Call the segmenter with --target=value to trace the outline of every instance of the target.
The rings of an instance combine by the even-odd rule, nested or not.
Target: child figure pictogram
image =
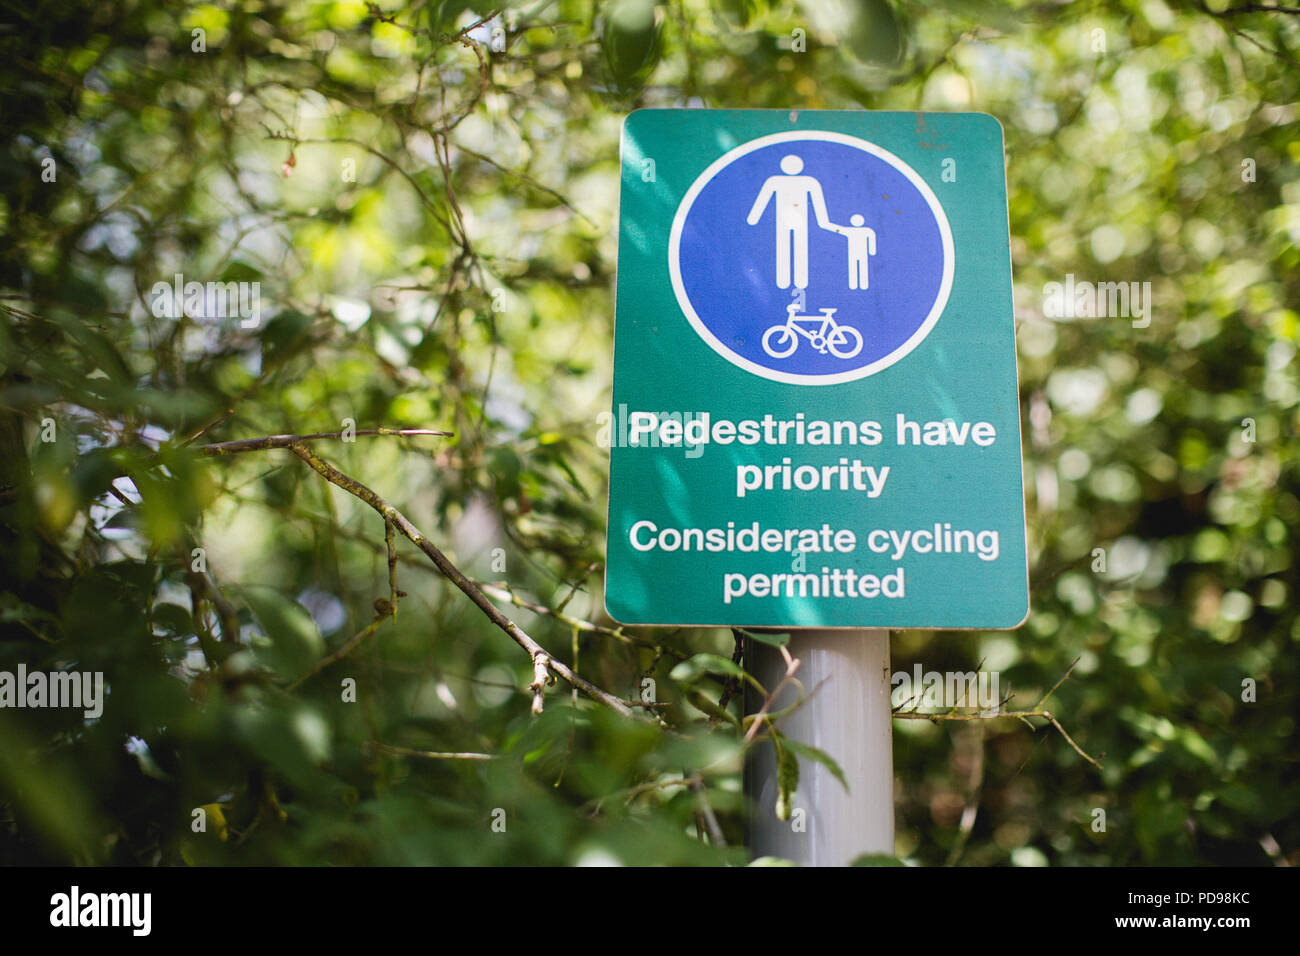
[[[869,288],[868,258],[876,253],[876,235],[873,229],[864,225],[866,219],[860,214],[851,215],[849,226],[831,225],[831,230],[843,235],[847,241],[848,286],[852,290],[865,290]]]

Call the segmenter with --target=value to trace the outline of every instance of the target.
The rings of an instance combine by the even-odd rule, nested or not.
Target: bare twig
[[[568,209],[583,220],[593,228],[597,228],[596,223],[584,213],[572,205],[570,201],[562,194],[556,190],[543,184],[531,177],[523,173],[509,169],[490,157],[470,149],[458,143],[455,147],[457,151],[474,159],[488,164],[509,176],[511,176],[528,185],[555,198],[563,207]]]
[[[972,831],[979,807],[985,768],[984,749],[984,735],[982,725],[976,724],[971,730],[978,735],[972,772],[969,795],[960,818],[958,834],[945,862],[945,866],[955,866],[966,846]]]
[[[385,520],[385,542],[387,554],[388,576],[390,597],[389,602],[395,615],[399,596],[406,596],[398,589],[396,572],[397,562],[397,555],[395,543],[395,530],[393,524]]]
[[[323,138],[299,138],[291,133],[270,131],[268,138],[291,141],[294,149],[301,145],[345,144],[360,148],[376,158],[403,177],[416,193],[422,204],[451,237],[455,238],[451,225],[442,212],[423,190],[413,176],[400,165],[377,148],[361,140],[349,137]]]
[[[379,751],[396,756],[414,757],[423,759],[440,760],[489,761],[499,759],[500,755],[484,753],[468,752],[439,752],[413,749],[399,746],[380,743],[376,745]]]
[[[188,446],[201,437],[230,418],[234,413],[234,408],[226,410],[218,416],[204,425],[192,435],[181,443],[182,448]]]
[[[534,715],[539,715],[543,713],[544,701],[544,689],[548,682],[553,680],[549,673],[550,658],[544,653],[536,653],[533,657],[534,678],[529,687],[533,694],[531,710]]]
[[[660,646],[653,642],[632,637],[624,633],[622,627],[612,628],[567,615],[560,610],[520,597],[506,584],[495,584],[479,581],[473,582],[485,593],[499,600],[507,601],[515,606],[534,613],[551,617],[575,630],[608,636],[630,646],[639,646],[658,650]],[[668,649],[666,653],[680,659],[685,659],[686,655]]]
[[[212,605],[217,614],[221,627],[223,642],[235,643],[239,641],[241,630],[238,619],[238,610],[219,590],[207,571],[190,572],[191,577]]]
[[[1064,674],[1040,699],[1032,708],[1021,710],[1006,710],[1001,707],[1007,700],[1001,701],[997,707],[987,710],[959,711],[955,708],[943,713],[927,713],[915,711],[915,704],[911,710],[894,710],[892,716],[899,719],[917,719],[935,721],[949,720],[958,721],[985,720],[1003,718],[1018,718],[1032,729],[1037,730],[1028,718],[1035,717],[1045,720],[1057,730],[1076,753],[1098,770],[1103,769],[1102,765],[1078,746],[1065,730],[1056,717],[1041,706],[1069,677],[1080,659],[1076,658]]]
[[[699,804],[700,812],[711,841],[716,847],[725,848],[727,844],[707,796],[707,792],[700,776],[696,774],[690,778],[689,787],[696,795]]]
[[[759,711],[754,715],[753,720],[743,739],[743,745],[747,746],[753,741],[780,692],[792,681],[801,664],[800,660],[793,658],[785,646],[778,647],[786,663],[786,671],[780,681],[764,701]]]
[[[197,454],[202,457],[213,457],[245,452],[289,447],[296,443],[326,439],[339,439],[344,437],[344,431],[296,435],[275,435],[204,445],[197,448]],[[395,429],[382,428],[358,429],[347,434],[359,436],[429,436],[452,437],[455,433],[428,429]]]
[[[739,678],[732,677],[727,680],[719,699],[719,708],[725,711],[731,699],[742,684]],[[732,662],[739,667],[743,661],[743,633],[738,629],[732,628],[734,646]]]
[[[1276,839],[1271,832],[1265,832],[1263,836],[1259,839],[1260,846],[1273,861],[1276,866],[1281,867],[1288,867],[1291,865]]]
[[[589,815],[595,815],[601,813],[606,802],[622,797],[625,806],[630,805],[638,796],[665,789],[690,787],[691,781],[684,777],[678,777],[646,782],[593,798],[578,808],[579,812]]]
[[[1032,717],[1038,717],[1047,721],[1058,730],[1069,745],[1086,761],[1099,770],[1103,769],[1101,764],[1081,749],[1066,732],[1054,715],[1046,710],[1035,710],[943,713],[894,712],[891,716],[897,719],[915,719],[935,721],[951,720],[956,721],[985,720],[1003,718],[1019,718],[1023,720]]]
[[[1209,9],[1208,5],[1203,2],[1197,2],[1197,7],[1207,14],[1219,18],[1225,18],[1243,14],[1258,13],[1271,13],[1300,14],[1300,7],[1291,7],[1253,3],[1249,3],[1217,11]]]
[[[1035,710],[1041,708],[1046,701],[1070,676],[1073,670],[1077,665],[1081,658],[1077,656],[1065,673],[1034,706]]]
[[[1099,770],[1103,769],[1101,764],[1081,749],[1064,729],[1055,716],[1044,710],[1041,715],[1051,723],[1071,747],[1078,754],[1085,760]]]

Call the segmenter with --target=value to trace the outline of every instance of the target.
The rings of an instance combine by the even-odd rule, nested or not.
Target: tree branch
[[[531,710],[534,715],[539,715],[543,713],[544,701],[544,689],[548,682],[553,682],[554,678],[549,673],[550,657],[544,653],[540,653],[533,656],[534,677],[529,687],[533,694]]]
[[[786,663],[786,671],[782,678],[766,698],[760,709],[753,717],[753,721],[744,736],[741,746],[747,746],[753,741],[775,701],[787,684],[794,680],[794,676],[801,665],[801,661],[792,657],[786,647],[782,645],[778,648]]]
[[[622,627],[612,628],[567,615],[560,609],[554,609],[542,604],[521,597],[507,584],[497,584],[475,580],[476,585],[488,595],[499,600],[507,601],[515,606],[533,613],[551,617],[572,629],[587,633],[601,634],[612,638],[626,645],[643,647],[654,650],[660,650],[660,646],[653,642],[640,639],[624,634]],[[666,648],[664,652],[680,660],[685,660],[687,655]]]
[[[376,745],[379,751],[396,756],[416,757],[425,759],[446,760],[487,761],[499,759],[499,755],[486,753],[466,752],[440,752],[420,750],[380,743]]]
[[[704,821],[711,842],[717,847],[724,848],[728,845],[707,796],[707,791],[699,774],[693,774],[689,780],[688,786],[696,795],[699,806],[699,812]]]
[[[468,578],[398,510],[362,483],[344,474],[316,455],[303,442],[290,442],[287,447],[329,482],[341,488],[369,505],[426,554],[446,577],[471,599],[490,620],[528,653],[535,665],[543,657],[549,670],[593,699],[625,716],[634,716],[635,711],[623,701],[573,673],[567,666],[553,659],[540,644],[499,611],[480,589]]]
[[[926,713],[915,710],[917,703],[913,703],[911,710],[893,710],[892,717],[900,719],[917,719],[934,721],[949,720],[957,721],[988,720],[1006,717],[1019,719],[1032,729],[1037,729],[1027,718],[1037,717],[1047,721],[1057,730],[1076,753],[1098,770],[1103,770],[1102,765],[1078,746],[1065,730],[1056,717],[1041,706],[1069,677],[1080,659],[1076,658],[1061,678],[1039,700],[1032,708],[1023,710],[1006,710],[1002,708],[1012,695],[1008,694],[994,710],[958,711],[956,707],[944,713]]]
[[[298,435],[274,435],[205,445],[198,448],[196,453],[201,457],[213,457],[245,452],[289,447],[297,443],[325,439],[338,439],[343,437],[345,433],[341,431]],[[430,436],[453,437],[455,432],[450,432],[426,429],[407,429],[374,428],[370,429],[360,429],[350,433],[357,436]]]

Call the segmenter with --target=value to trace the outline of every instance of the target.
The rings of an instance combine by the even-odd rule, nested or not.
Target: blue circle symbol
[[[766,379],[795,384],[826,385],[856,380],[891,366],[920,344],[941,316],[951,290],[954,270],[954,242],[944,210],[923,179],[898,157],[862,139],[822,130],[773,134],[747,142],[723,155],[697,178],[676,210],[669,241],[669,270],[678,304],[694,329],[713,350],[732,363]]]

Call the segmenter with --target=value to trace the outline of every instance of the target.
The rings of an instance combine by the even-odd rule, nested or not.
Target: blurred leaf
[[[271,589],[247,587],[238,592],[265,632],[267,640],[261,647],[254,645],[258,658],[283,679],[291,680],[303,675],[324,652],[324,641],[312,617],[302,606]]]
[[[865,63],[881,66],[892,66],[901,62],[903,51],[903,35],[889,0],[856,0],[856,11],[847,41],[854,54]]]
[[[843,786],[847,792],[849,788],[845,777],[841,768],[837,762],[823,751],[815,747],[794,740],[787,735],[781,734],[781,745],[797,755],[823,764]]]
[[[864,854],[854,858],[850,865],[856,867],[905,867],[905,863],[893,856],[885,854]]]
[[[637,78],[649,72],[656,56],[658,35],[656,20],[656,6],[653,0],[612,0],[604,6],[605,27],[602,42],[608,65],[617,84],[621,87],[632,86]]]
[[[793,808],[792,804],[799,782],[799,767],[797,757],[794,750],[785,745],[786,740],[778,735],[773,735],[771,739],[776,755],[777,797],[775,813],[780,820],[789,820]]]

